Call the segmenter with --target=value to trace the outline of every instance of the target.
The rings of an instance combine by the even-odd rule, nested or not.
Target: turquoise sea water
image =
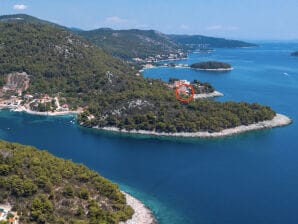
[[[211,83],[226,96],[215,99],[222,101],[230,100],[256,102],[269,105],[278,112],[290,116],[294,121],[292,125],[286,127],[252,132],[230,137],[217,139],[190,139],[160,138],[144,136],[124,135],[81,128],[71,122],[75,118],[68,116],[56,118],[31,115],[6,111],[0,112],[0,137],[6,140],[29,144],[49,151],[57,156],[83,163],[89,167],[98,171],[106,177],[118,183],[124,189],[140,199],[151,208],[161,224],[196,224],[223,223],[227,224],[250,223],[298,223],[298,127],[296,122],[298,118],[298,58],[289,56],[290,52],[298,49],[298,44],[274,43],[276,44],[262,44],[259,48],[241,49],[217,49],[213,54],[191,54],[187,60],[182,60],[181,63],[190,63],[207,60],[219,60],[231,63],[235,69],[231,72],[223,73],[196,71],[190,69],[158,68],[144,71],[144,76],[160,78],[166,80],[170,77],[177,77],[190,80],[195,79]]]

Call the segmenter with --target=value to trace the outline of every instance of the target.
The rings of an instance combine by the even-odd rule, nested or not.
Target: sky
[[[197,34],[220,37],[241,39],[246,40],[298,40],[298,0],[192,0],[0,0],[0,15],[24,13],[69,27],[74,27],[87,30],[105,27],[117,29],[154,29],[167,34]]]

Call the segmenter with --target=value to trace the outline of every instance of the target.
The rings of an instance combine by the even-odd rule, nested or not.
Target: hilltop
[[[91,223],[118,223],[130,219],[133,213],[132,208],[126,204],[125,196],[121,193],[117,185],[112,183],[95,172],[80,164],[76,164],[70,161],[58,158],[48,153],[29,146],[25,146],[1,141],[0,146],[0,204],[8,203],[12,206],[12,210],[16,211],[20,217],[20,223],[26,224],[45,223],[53,224],[62,223],[84,224]]]
[[[134,129],[173,133],[177,132],[218,131],[240,125],[250,124],[265,120],[272,120],[276,113],[269,107],[256,104],[229,102],[217,102],[210,100],[195,100],[188,104],[180,102],[175,98],[175,90],[160,80],[145,78],[138,74],[131,65],[110,55],[87,40],[62,27],[24,20],[5,20],[0,23],[0,73],[2,82],[2,89],[8,98],[13,95],[15,104],[29,103],[34,107],[43,111],[50,110],[55,107],[56,97],[61,102],[66,103],[70,110],[75,110],[79,107],[83,112],[78,117],[78,122],[82,125],[88,127],[115,127],[128,130]],[[9,77],[16,77],[15,87],[20,92],[15,92],[11,89],[7,92]],[[23,85],[20,80],[26,81],[29,85]]]
[[[16,21],[21,22],[25,22],[37,25],[48,25],[56,27],[65,28],[67,28],[66,27],[44,20],[38,18],[25,14],[13,14],[11,15],[4,15],[0,16],[0,22],[11,22]]]
[[[142,60],[147,61],[151,60],[172,59],[186,57],[185,53],[182,46],[173,41],[166,35],[154,30],[140,30],[136,29],[128,30],[115,30],[103,28],[104,29],[100,29],[88,31],[77,31],[77,33],[103,49],[107,52],[115,56],[125,60],[133,60],[137,62]]]

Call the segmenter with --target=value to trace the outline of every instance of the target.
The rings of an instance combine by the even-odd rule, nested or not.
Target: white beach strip
[[[46,116],[57,116],[70,115],[74,115],[80,113],[76,111],[69,111],[53,112],[39,112],[30,110],[26,109],[28,110],[23,110],[21,111],[17,110],[13,110],[11,111],[20,112],[25,112],[29,114],[39,115]]]
[[[194,99],[200,99],[205,98],[218,97],[223,96],[223,93],[216,91],[212,91],[214,92],[201,94],[196,94],[194,95]]]
[[[133,208],[134,212],[134,213],[131,219],[126,221],[127,222],[121,222],[118,224],[156,224],[157,222],[152,213],[142,202],[128,194],[129,193],[121,192],[125,195],[127,204],[129,205]]]
[[[79,111],[63,111],[47,112],[43,112],[33,111],[24,107],[25,106],[14,106],[0,105],[0,110],[4,109],[8,109],[15,112],[24,112],[30,114],[38,115],[49,116],[55,116],[72,115],[78,114],[81,112]]]
[[[153,131],[137,130],[133,130],[129,131],[125,130],[114,127],[103,127],[101,128],[97,127],[93,127],[95,128],[103,130],[119,132],[125,133],[140,134],[154,135],[161,136],[185,137],[195,137],[200,138],[217,137],[221,137],[233,135],[241,133],[250,131],[263,129],[268,128],[272,128],[276,127],[283,126],[290,124],[292,121],[290,118],[284,115],[280,114],[276,114],[276,115],[272,120],[268,120],[248,125],[244,125],[238,126],[234,128],[225,129],[219,132],[212,132],[212,133],[205,131],[207,132],[179,132],[175,133],[157,132]]]

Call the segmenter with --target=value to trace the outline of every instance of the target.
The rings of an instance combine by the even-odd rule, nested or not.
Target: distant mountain
[[[166,59],[170,57],[179,57],[183,56],[183,47],[179,44],[172,40],[166,35],[154,30],[140,30],[136,29],[128,30],[114,30],[107,28],[100,29],[88,31],[77,31],[77,34],[81,35],[107,52],[115,56],[126,60],[130,60],[133,58],[148,59],[151,57],[158,59]]]
[[[168,35],[168,37],[177,43],[184,46],[187,49],[192,50],[208,48],[233,48],[250,47],[254,47],[258,45],[237,40],[232,40],[228,39],[211,37],[199,35]]]

